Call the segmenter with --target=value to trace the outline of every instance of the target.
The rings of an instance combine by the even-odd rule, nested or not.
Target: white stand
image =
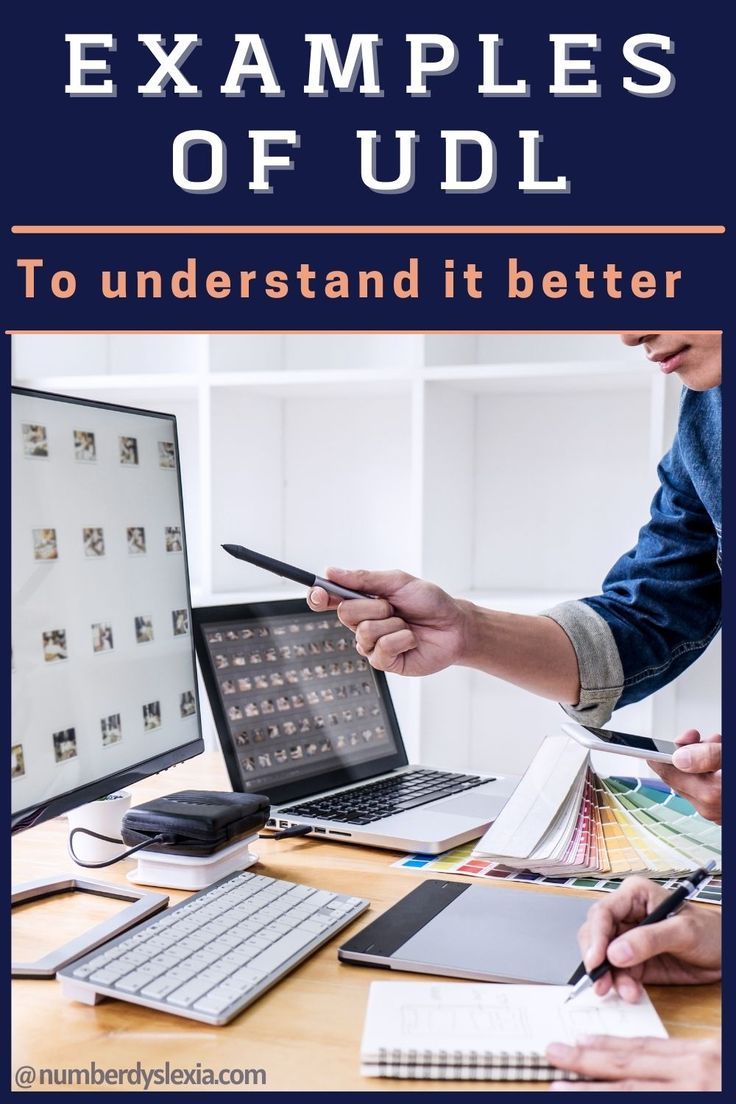
[[[258,856],[249,851],[250,844],[258,838],[255,834],[218,851],[213,855],[201,857],[143,851],[139,852],[137,868],[127,874],[128,879],[137,884],[196,891],[205,888],[227,875],[247,869],[258,861]]]

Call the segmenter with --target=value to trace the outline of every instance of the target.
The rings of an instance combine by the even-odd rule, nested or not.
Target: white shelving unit
[[[597,593],[603,576],[618,554],[634,543],[656,485],[655,465],[670,443],[676,421],[678,387],[647,368],[641,354],[608,335],[28,335],[13,338],[13,379],[26,386],[173,412],[178,420],[194,604],[238,602],[297,592],[220,553],[224,541],[239,541],[319,571],[326,566],[401,567],[482,604],[524,613],[538,612],[565,598]],[[560,708],[475,672],[456,669],[422,680],[390,680],[410,755],[437,765],[516,772],[523,769],[538,743],[561,720]],[[621,727],[664,735],[688,726],[718,730],[720,694],[719,653],[716,647],[674,686],[616,715]]]

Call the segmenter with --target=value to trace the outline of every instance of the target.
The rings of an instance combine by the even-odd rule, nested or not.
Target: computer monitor
[[[175,416],[13,387],[12,392],[12,720],[11,757],[12,825],[14,832],[101,797],[203,751],[197,689],[176,421]]]
[[[11,404],[12,474],[12,619],[11,827],[14,833],[105,796],[203,751],[191,623],[191,607],[175,416],[13,387]],[[13,976],[52,977],[59,968],[167,905],[167,896],[66,875],[16,887],[11,898],[13,905],[74,890],[134,901],[125,910],[35,962],[13,963]]]

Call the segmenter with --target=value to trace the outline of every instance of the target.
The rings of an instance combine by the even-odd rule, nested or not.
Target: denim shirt
[[[721,486],[722,466],[721,387],[702,392],[683,389],[677,432],[672,447],[657,468],[660,485],[652,503],[649,522],[640,530],[637,545],[618,559],[605,578],[599,595],[561,604],[545,612],[564,629],[576,650],[582,693],[578,704],[565,710],[585,723],[599,725],[608,720],[613,709],[638,701],[666,685],[694,662],[718,633],[721,622],[722,506]]]

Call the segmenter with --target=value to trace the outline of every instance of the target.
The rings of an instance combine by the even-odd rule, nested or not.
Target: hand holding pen
[[[620,888],[604,900],[593,905],[578,935],[586,973],[579,984],[581,991],[593,984],[596,994],[603,995],[614,987],[622,998],[633,1003],[638,1002],[644,984],[702,984],[717,981],[721,974],[721,924],[720,909],[697,906],[686,902],[687,891],[672,893],[649,879],[634,877],[625,880]],[[693,881],[707,877],[709,870],[692,876]]]
[[[367,595],[340,585],[334,581],[323,578],[310,571],[274,558],[237,544],[222,544],[224,551],[235,558],[249,563],[273,574],[309,588],[320,588],[338,600],[366,599]]]
[[[239,545],[223,544],[223,549],[230,555],[309,588],[306,602],[315,613],[338,608],[340,620],[356,634],[356,650],[378,670],[412,676],[435,673],[461,660],[467,635],[467,622],[472,604],[456,600],[436,586],[398,570],[378,571],[327,569],[325,578]]]

